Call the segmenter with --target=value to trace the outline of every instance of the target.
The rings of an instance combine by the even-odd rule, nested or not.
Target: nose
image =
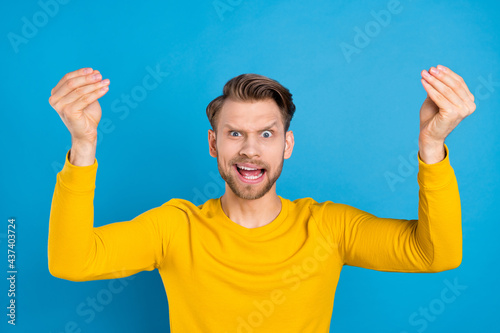
[[[258,139],[251,137],[253,136],[248,136],[244,141],[240,150],[240,155],[244,155],[250,158],[256,157],[260,157],[261,151],[261,149],[258,142]]]

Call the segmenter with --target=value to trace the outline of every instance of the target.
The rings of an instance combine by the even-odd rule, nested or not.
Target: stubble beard
[[[284,158],[282,156],[281,162],[279,166],[275,172],[269,176],[269,171],[267,168],[265,174],[261,177],[265,177],[261,183],[257,184],[245,184],[240,181],[234,173],[233,167],[234,163],[229,165],[229,172],[226,173],[219,162],[219,158],[217,156],[217,164],[219,172],[221,176],[235,195],[242,199],[251,200],[259,199],[269,192],[281,174],[284,162]]]

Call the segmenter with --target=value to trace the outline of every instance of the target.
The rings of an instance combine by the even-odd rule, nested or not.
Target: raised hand
[[[431,164],[438,162],[444,158],[444,140],[460,122],[475,111],[476,107],[473,96],[462,78],[450,69],[439,64],[437,67],[431,67],[429,71],[423,70],[421,73],[422,77],[421,82],[428,95],[423,104],[420,110],[420,132],[419,139],[420,155],[424,162]]]
[[[108,91],[109,79],[103,80],[99,71],[91,68],[83,68],[66,74],[52,90],[49,100],[50,105],[55,109],[70,132],[72,138],[73,144],[77,143],[81,144],[86,143],[95,145],[97,138],[97,127],[102,115],[101,107],[97,100],[101,97]]]

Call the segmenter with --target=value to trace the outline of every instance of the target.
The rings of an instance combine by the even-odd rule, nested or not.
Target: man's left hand
[[[444,158],[444,140],[460,122],[475,111],[476,107],[473,96],[462,78],[448,68],[438,64],[437,68],[431,67],[429,71],[423,70],[421,82],[427,93],[427,97],[424,102],[420,110],[420,118],[419,153],[421,158],[425,163],[430,164],[436,163],[440,161]]]

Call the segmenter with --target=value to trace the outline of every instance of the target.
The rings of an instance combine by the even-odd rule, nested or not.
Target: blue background
[[[476,98],[477,109],[447,137],[451,163],[457,176],[462,202],[464,248],[462,265],[455,270],[432,274],[386,273],[351,267],[344,268],[337,288],[331,332],[496,332],[500,323],[499,289],[499,169],[500,72],[499,5],[497,1],[400,1],[396,13],[379,16],[393,1],[149,1],[135,2],[67,1],[56,6],[54,0],[8,2],[0,13],[1,49],[4,77],[0,82],[2,98],[0,266],[6,277],[7,219],[15,216],[17,225],[17,327],[7,325],[7,279],[0,283],[1,332],[43,332],[79,332],[169,332],[168,301],[158,271],[140,273],[127,280],[116,281],[114,286],[126,285],[109,300],[109,281],[71,282],[50,276],[47,266],[47,245],[49,214],[55,182],[71,143],[70,133],[48,102],[51,90],[65,73],[84,67],[93,67],[111,80],[110,91],[100,100],[106,125],[101,120],[97,156],[99,164],[95,196],[95,226],[128,220],[175,197],[187,199],[199,204],[208,198],[221,196],[225,188],[214,159],[208,155],[207,131],[210,127],[204,111],[208,103],[221,93],[226,80],[243,73],[259,73],[275,79],[291,90],[297,110],[290,127],[295,136],[295,148],[277,183],[277,193],[289,199],[311,197],[319,202],[327,200],[348,204],[381,217],[416,219],[418,202],[417,157],[420,107],[426,95],[420,81],[420,71],[442,63],[461,75]],[[151,68],[166,73],[155,89],[145,91],[142,83]],[[448,281],[463,286],[452,303],[439,301]],[[106,300],[100,311],[90,314],[87,298]],[[418,314],[419,309],[431,308],[435,315],[430,320]],[[133,108],[121,100],[123,94],[136,96]],[[341,48],[347,44],[358,49],[346,55]],[[357,34],[367,28],[370,35],[362,41]],[[400,176],[398,183],[389,182],[387,176]],[[225,3],[224,11],[216,9],[216,3]],[[83,316],[78,307],[87,311]]]

